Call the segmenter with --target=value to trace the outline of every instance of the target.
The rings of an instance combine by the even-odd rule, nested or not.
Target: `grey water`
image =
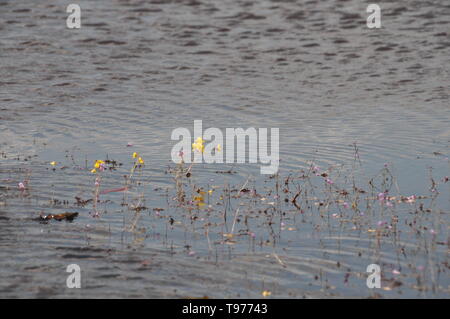
[[[273,298],[366,297],[400,298],[405,297],[448,298],[450,281],[448,274],[450,186],[441,180],[450,175],[450,129],[450,4],[446,1],[399,1],[382,2],[382,29],[369,29],[366,25],[366,3],[354,0],[317,1],[271,0],[254,1],[156,0],[75,1],[81,6],[81,29],[66,28],[66,1],[1,1],[0,6],[0,227],[0,297],[30,298],[108,298],[229,297],[262,298],[261,291],[270,291]],[[387,238],[380,247],[372,237],[333,229],[316,235],[313,224],[292,224],[297,230],[282,232],[276,246],[257,245],[267,237],[262,233],[234,245],[222,244],[220,232],[211,234],[214,247],[209,246],[204,232],[181,226],[180,211],[167,204],[166,190],[173,191],[175,183],[167,167],[171,167],[172,131],[180,126],[193,130],[194,120],[202,120],[204,128],[280,128],[280,177],[295,174],[314,163],[321,167],[355,165],[355,145],[367,180],[387,165],[393,169],[403,195],[428,195],[431,176],[442,185],[435,215],[430,217],[441,245],[429,246],[430,232],[424,238],[405,232],[399,244]],[[135,151],[145,159],[144,181],[145,205],[149,209],[140,215],[137,228],[127,231],[135,216],[120,205],[122,194],[109,193],[101,207],[108,211],[99,218],[92,218],[91,207],[73,207],[74,197],[90,198],[94,179],[88,168],[94,160],[110,158],[124,164],[123,169],[104,178],[107,188],[121,187]],[[251,175],[251,185],[264,186],[266,177],[259,174],[259,165],[200,165],[192,170],[197,183],[204,185],[243,185]],[[372,290],[366,287],[366,266],[381,261],[388,277],[395,277],[391,270],[399,270],[399,281],[406,282],[400,288]],[[81,215],[72,222],[39,223],[34,220],[41,213],[58,213],[75,210]],[[82,270],[82,289],[66,288],[67,264],[78,263]],[[17,184],[28,177],[30,186],[25,195],[17,189]],[[417,289],[422,283],[410,279],[422,271],[426,289]],[[164,208],[159,214],[176,221],[171,225],[153,209]],[[54,200],[70,201],[71,205],[49,204]],[[214,174],[231,167],[233,174]],[[53,161],[60,163],[55,171],[48,164]]]

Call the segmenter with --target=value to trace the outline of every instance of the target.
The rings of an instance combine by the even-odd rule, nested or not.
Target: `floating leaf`
[[[67,213],[56,214],[42,215],[38,218],[36,219],[39,221],[44,221],[55,220],[60,221],[64,220],[68,221],[72,221],[80,214],[77,212],[71,213],[69,212],[65,212]]]

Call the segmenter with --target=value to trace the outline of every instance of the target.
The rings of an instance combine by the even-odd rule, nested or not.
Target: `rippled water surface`
[[[450,4],[446,1],[386,1],[382,3],[382,29],[366,28],[366,3],[357,0],[323,1],[264,0],[260,1],[152,0],[77,1],[82,10],[82,27],[78,30],[66,29],[66,1],[2,1],[0,10],[0,297],[261,297],[261,291],[271,291],[271,297],[448,297],[450,280],[448,274],[450,188],[449,184],[450,110],[449,99],[450,31]],[[183,179],[186,190],[207,192],[207,205],[194,210],[176,206],[176,186],[170,152],[175,142],[170,139],[172,130],[180,126],[193,130],[194,119],[202,119],[204,128],[251,127],[280,128],[280,176],[260,176],[259,165],[195,165],[190,179]],[[95,177],[89,171],[94,160],[108,158],[124,165],[103,175],[102,189],[122,187],[132,165],[131,153],[138,152],[147,161],[144,169],[136,173],[136,184],[129,192],[100,195],[101,218],[92,218],[92,203],[78,206],[75,198],[91,199]],[[383,268],[383,290],[366,288],[366,267],[374,262]],[[66,265],[78,263],[82,270],[82,289],[66,289]],[[395,177],[389,190],[395,207],[387,207],[375,197],[383,190],[384,164]],[[36,222],[40,214],[53,214],[78,211],[79,215],[73,222]],[[334,183],[323,183],[324,177],[311,174],[312,184],[303,179],[313,161]],[[401,196],[425,196],[410,203],[401,203]],[[298,208],[291,201],[302,190]],[[19,190],[17,184],[27,180],[26,190]],[[359,200],[368,205],[364,208],[351,205]],[[341,193],[344,188],[355,191],[348,195]],[[317,193],[304,194],[308,187]],[[50,161],[59,163],[53,170]]]

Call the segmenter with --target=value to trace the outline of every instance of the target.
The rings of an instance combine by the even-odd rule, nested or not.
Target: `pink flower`
[[[406,201],[409,203],[411,203],[415,202],[416,198],[416,197],[415,195],[411,195],[411,196],[406,197]]]
[[[381,227],[387,224],[387,222],[385,221],[378,221],[377,225],[379,226],[377,227]]]
[[[386,193],[379,193],[377,197],[379,201],[384,201],[386,198]]]
[[[184,156],[184,152],[183,151],[179,151],[178,155],[179,157],[183,157]]]
[[[127,145],[127,147],[131,147],[134,145],[132,143],[128,142]]]
[[[23,184],[22,182],[18,184],[19,190],[21,190],[22,191],[26,189],[26,188],[24,184],[24,182]]]
[[[327,178],[326,181],[327,184],[332,185],[334,183],[331,179]]]
[[[399,275],[400,273],[401,272],[395,269],[391,271],[393,272],[392,273],[395,275]]]
[[[434,229],[430,229],[430,233],[433,235],[436,235],[437,233]]]
[[[349,204],[346,202],[344,202],[343,205],[344,208],[347,209],[349,208]]]

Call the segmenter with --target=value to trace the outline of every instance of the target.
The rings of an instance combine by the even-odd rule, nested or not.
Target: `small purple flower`
[[[130,142],[128,142],[127,145],[127,147],[131,147],[134,145]]]
[[[327,184],[332,185],[334,183],[331,179],[327,178],[326,181]]]
[[[22,191],[26,189],[25,185],[23,185],[25,184],[21,182],[18,184],[19,190],[21,190]]]
[[[256,236],[256,234],[252,232],[250,232],[248,233],[250,237],[255,238]]]
[[[377,197],[379,201],[384,201],[386,198],[386,193],[379,193]]]
[[[387,222],[385,221],[378,221],[377,223],[378,227],[381,227],[387,224]]]
[[[344,208],[347,209],[349,208],[349,204],[346,202],[344,202],[343,205]]]

